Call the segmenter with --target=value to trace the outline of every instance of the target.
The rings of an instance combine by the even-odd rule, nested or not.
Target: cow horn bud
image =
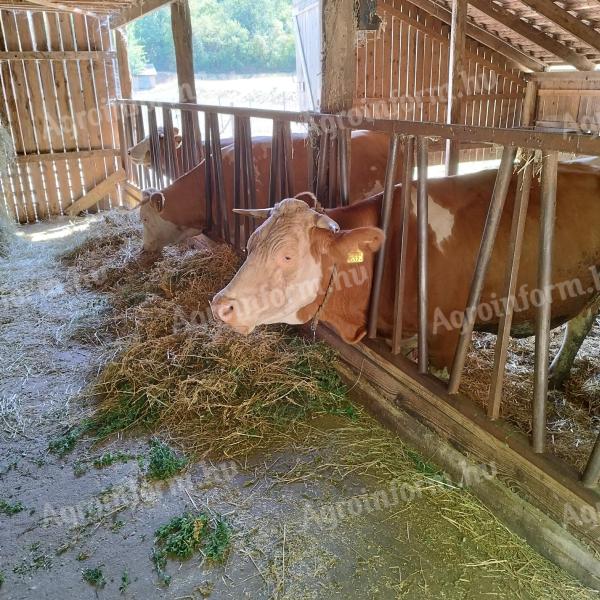
[[[267,219],[271,214],[271,208],[259,209],[244,209],[234,208],[233,211],[234,213],[247,216],[252,217],[259,219]]]
[[[319,228],[328,229],[334,233],[340,232],[340,226],[332,219],[326,215],[323,214],[318,217],[316,224],[316,227]]]

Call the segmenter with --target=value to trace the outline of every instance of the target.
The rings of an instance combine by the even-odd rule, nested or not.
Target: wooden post
[[[192,38],[192,30],[189,5],[187,0],[178,0],[171,4],[171,20],[175,51],[176,64],[179,90],[179,101],[183,103],[195,103],[197,99],[195,84],[194,72]]]
[[[467,10],[467,0],[452,0],[452,7],[451,32],[449,63],[448,96],[447,124],[459,124],[461,118],[462,96],[464,91],[463,72],[463,63],[465,52],[465,38]],[[448,140],[446,146],[446,175],[457,175],[459,158],[459,143]]]
[[[126,99],[132,98],[132,82],[131,73],[128,60],[128,47],[126,33],[121,29],[116,29],[114,33],[115,33],[118,69],[120,85],[120,97]]]
[[[331,113],[340,112],[352,108],[354,99],[356,78],[355,52],[356,30],[356,19],[354,10],[355,0],[322,0],[322,20],[321,87],[320,103],[317,108],[322,112]]]
[[[521,127],[528,127],[530,126],[535,127],[535,121],[537,105],[538,84],[535,79],[531,79],[527,83],[524,100],[523,103],[521,119]]]

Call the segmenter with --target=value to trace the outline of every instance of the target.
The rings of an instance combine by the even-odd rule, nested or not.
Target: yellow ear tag
[[[359,249],[358,249],[348,253],[347,258],[347,263],[352,264],[356,264],[363,263],[364,261],[364,253]]]

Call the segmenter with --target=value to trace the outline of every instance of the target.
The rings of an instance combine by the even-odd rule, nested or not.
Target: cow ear
[[[332,246],[337,257],[338,261],[359,263],[363,261],[363,253],[375,253],[382,245],[385,238],[383,231],[375,227],[360,227],[355,229],[342,231],[336,235]]]

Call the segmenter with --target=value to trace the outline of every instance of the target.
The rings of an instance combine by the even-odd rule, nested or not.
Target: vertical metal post
[[[164,136],[163,141],[163,148],[164,162],[166,175],[171,181],[177,178],[176,163],[176,151],[174,139],[174,132],[171,108],[163,107],[162,111],[163,115],[163,132]]]
[[[244,184],[244,166],[242,156],[243,144],[242,135],[243,137],[242,127],[240,121],[240,117],[234,116],[234,188],[233,207],[237,209],[241,207],[241,201],[242,191]],[[234,247],[239,250],[240,248],[241,231],[240,233],[241,222],[240,215],[235,212],[233,216],[234,222]]]
[[[544,155],[542,161],[542,177],[539,256],[538,269],[538,289],[542,296],[542,302],[537,311],[534,378],[533,425],[533,450],[537,453],[544,453],[545,445],[546,423],[546,403],[548,391],[549,353],[551,316],[552,268],[552,261],[557,181],[558,152],[553,151]]]
[[[273,125],[271,155],[270,175],[269,194],[269,206],[273,206],[280,199],[280,190],[281,156],[281,150],[280,146],[281,138],[280,132],[281,124],[278,120],[274,120]]]
[[[281,162],[282,171],[281,176],[282,187],[281,194],[282,197],[293,197],[295,193],[295,189],[292,164],[292,138],[290,122],[286,121],[281,123],[280,133],[281,137],[281,141],[280,148],[282,157]]]
[[[154,187],[159,189],[163,187],[162,153],[158,130],[155,107],[151,106],[148,109],[149,133],[150,137],[151,163],[154,172],[153,183]]]
[[[229,216],[227,213],[226,199],[224,187],[223,165],[219,124],[217,113],[209,113],[211,130],[210,134],[211,140],[211,152],[214,163],[214,167],[213,171],[217,205],[217,218],[220,235],[224,241],[231,242],[229,232]]]
[[[245,143],[242,151],[245,158],[246,179],[247,190],[245,208],[257,207],[256,190],[256,185],[253,155],[251,128],[251,123],[249,118],[242,123],[245,130],[244,139]],[[244,242],[245,247],[250,234],[250,222],[246,221],[244,224],[245,237]],[[255,221],[253,218],[251,222],[253,231],[255,227]]]
[[[428,369],[428,238],[428,195],[427,182],[428,160],[428,139],[420,136],[417,140],[417,168],[418,172],[417,195],[417,227],[418,237],[417,241],[418,261],[418,304],[419,308],[418,315],[418,368],[421,373],[427,373]]]
[[[494,364],[488,401],[487,410],[488,417],[496,420],[499,416],[502,397],[504,375],[513,316],[516,290],[529,200],[533,171],[532,162],[527,162],[519,176],[513,212],[511,233],[507,256],[507,262],[503,292],[504,311],[500,318],[495,350]]]
[[[600,434],[596,440],[595,444],[583,474],[582,479],[583,485],[587,487],[593,487],[597,484],[600,477]]]
[[[328,189],[328,179],[331,132],[326,128],[320,136],[320,142],[318,158],[317,183],[316,186],[316,196],[322,204],[327,204],[324,199],[329,196]]]
[[[400,246],[397,250],[399,257],[396,279],[395,313],[392,342],[392,353],[398,355],[401,351],[403,328],[403,319],[408,243],[408,229],[410,214],[414,157],[414,137],[410,136],[404,143],[404,160],[402,178],[400,239]]]
[[[504,146],[501,162],[496,179],[478,256],[467,304],[463,319],[459,340],[451,372],[449,384],[449,393],[453,394],[458,392],[463,370],[475,323],[478,305],[491,257],[513,170],[513,165],[517,148]]]
[[[338,129],[338,171],[339,175],[340,199],[341,206],[348,206],[350,201],[349,176],[349,160],[348,139],[351,134],[350,130],[344,129]]]
[[[214,221],[213,218],[213,181],[214,177],[213,168],[212,147],[211,124],[211,119],[209,113],[205,113],[205,148],[204,152],[205,158],[205,175],[206,229],[208,232],[212,231]]]
[[[387,238],[391,216],[398,149],[399,147],[399,135],[395,134],[391,138],[390,143],[383,195],[380,221],[382,229]],[[384,243],[377,254],[373,280],[369,311],[368,328],[368,337],[372,339],[376,337],[378,321],[379,305],[386,250],[386,243]]]

